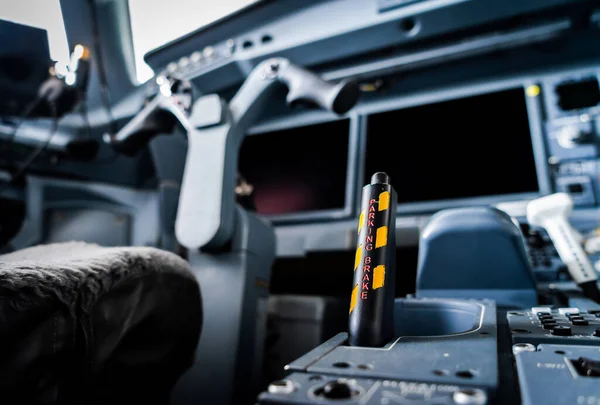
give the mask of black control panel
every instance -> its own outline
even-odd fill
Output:
[[[534,276],[538,282],[545,282],[566,281],[570,279],[566,267],[560,258],[558,253],[548,235],[543,229],[536,227],[532,227],[526,223],[522,223],[521,228],[525,242],[529,262]]]
[[[585,207],[596,206],[600,200],[600,185],[598,173],[600,172],[600,93],[599,72],[595,70],[588,70],[563,75],[559,75],[544,82],[544,96],[545,108],[547,113],[545,127],[548,152],[549,156],[548,162],[553,168],[553,178],[556,191],[569,193],[572,197],[576,206]]]
[[[550,307],[534,307],[527,311],[510,311],[507,316],[511,331],[513,343],[529,343],[536,344],[543,343],[566,344],[576,344],[580,345],[587,344],[600,345],[600,309],[594,309],[582,310],[578,308],[560,308],[554,309]]]

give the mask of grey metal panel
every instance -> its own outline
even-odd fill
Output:
[[[24,248],[42,242],[45,236],[44,225],[45,214],[48,209],[72,209],[76,208],[97,209],[131,215],[131,234],[128,240],[128,244],[138,246],[158,246],[160,234],[157,192],[151,191],[143,191],[102,184],[54,179],[31,176],[27,179],[26,194],[27,207],[25,220],[22,228],[10,243],[14,249]],[[71,190],[84,192],[86,198],[67,198],[49,199],[48,192],[55,191],[59,193]]]
[[[459,384],[467,382],[460,374],[460,370],[469,370],[473,377],[467,383],[483,388],[495,389],[498,383],[496,305],[491,301],[467,301],[440,299],[396,299],[395,304],[395,338],[383,347],[362,347],[343,345],[345,333],[339,335],[289,365],[288,370],[301,371],[350,378],[361,377],[365,378],[419,381],[425,383],[450,384]],[[348,363],[350,367],[340,368],[335,365],[342,362]],[[367,363],[370,367],[361,369],[355,366]],[[433,373],[432,370],[447,370],[447,373]]]
[[[204,311],[203,329],[197,349],[195,362],[179,381],[173,393],[173,403],[180,405],[195,405],[201,403],[225,405],[230,404],[249,403],[258,388],[260,376],[268,308],[268,289],[273,261],[275,257],[274,246],[275,242],[272,229],[266,221],[238,207],[235,212],[237,225],[230,250],[210,253],[190,252],[188,258],[193,272],[201,287]]]
[[[494,33],[469,40],[450,44],[436,48],[410,53],[403,51],[398,52],[396,56],[389,57],[332,70],[323,73],[323,77],[327,80],[334,80],[347,77],[364,78],[396,73],[429,66],[500,50],[504,50],[521,46],[544,42],[559,35],[571,27],[569,20],[564,20],[503,34]]]
[[[547,1],[497,1],[491,6],[486,2],[467,0],[444,0],[421,2],[380,14],[371,2],[360,0],[344,0],[323,2],[296,12],[283,15],[274,21],[260,25],[257,29],[241,32],[239,26],[231,29],[231,38],[236,42],[236,49],[230,61],[211,66],[199,66],[192,75],[198,77],[197,84],[204,91],[213,91],[230,86],[242,80],[252,66],[265,58],[276,55],[287,57],[303,65],[314,65],[392,46],[410,43],[512,17],[518,15],[564,5],[575,5],[582,2],[561,0]],[[199,35],[194,42],[179,48],[178,57],[208,45],[218,48],[227,38],[205,44]],[[157,51],[150,62],[154,68],[165,67],[170,60],[161,59]],[[404,32],[399,23],[405,19],[413,19],[416,28]],[[259,39],[267,34],[274,39],[265,44]],[[220,68],[230,71],[225,75],[215,75],[215,70]],[[253,41],[254,46],[246,48],[240,45],[247,41]],[[162,54],[170,52],[166,48]],[[347,46],[350,40],[353,46]],[[460,20],[454,17],[460,15]]]
[[[353,250],[356,246],[356,230],[358,218],[343,221],[290,225],[283,225],[275,227],[275,231],[277,239],[277,257],[301,257],[310,252],[321,252],[347,250]],[[418,246],[419,235],[424,225],[429,221],[430,215],[422,215],[418,216],[399,216],[396,220],[396,241],[398,247]],[[598,209],[594,208],[577,209],[572,215],[570,221],[576,229],[587,230],[594,224],[599,225]],[[528,201],[524,200],[494,205],[511,216],[524,218]]]
[[[47,217],[45,228],[48,231],[44,238],[44,243],[52,243],[72,241],[85,241],[89,243],[94,243],[104,246],[126,246],[129,244],[130,220],[129,216],[122,214],[117,214],[103,210],[85,209],[68,209],[66,210],[52,210]]]
[[[600,361],[600,352],[597,347],[573,346],[543,344],[538,346],[536,351],[521,351],[515,355],[523,405],[535,405],[546,404],[561,405],[588,404],[592,405],[600,403],[600,387],[598,378],[581,376],[570,361],[582,357],[588,358],[594,361]]]
[[[343,221],[315,223],[311,224],[279,226],[275,228],[277,239],[277,257],[283,257],[303,256],[310,252],[352,250],[356,248],[356,238],[357,220],[352,219]],[[396,240],[397,246],[413,246],[418,244],[419,230],[427,221],[428,216],[397,217],[396,222]]]
[[[543,109],[542,105],[543,101],[540,96],[532,96],[526,95],[526,104],[528,112],[530,130],[537,174],[537,178],[539,187],[539,191],[542,196],[552,192],[551,175],[548,165],[548,153],[545,146],[545,141],[542,122],[543,118]],[[531,81],[524,81],[524,87],[527,88],[538,85],[538,83]]]

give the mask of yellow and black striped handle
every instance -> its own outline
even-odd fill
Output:
[[[354,280],[351,297],[349,325],[349,344],[355,346],[382,347],[393,337],[393,310],[395,294],[395,256],[396,252],[395,233],[395,222],[397,197],[388,177],[385,173],[378,172],[372,176],[371,183],[363,187],[361,209],[358,227],[358,238],[354,269]]]

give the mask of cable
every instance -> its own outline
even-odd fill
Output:
[[[15,181],[19,179],[29,168],[40,154],[44,152],[51,142],[58,129],[59,119],[56,106],[53,104],[49,104],[53,118],[52,125],[50,129],[48,137],[45,143],[33,152],[26,158],[24,162],[16,172],[12,176],[10,181],[0,186],[0,192],[6,188]]]
[[[9,170],[11,170],[14,163],[13,159],[13,155],[11,152],[17,132],[25,121],[31,114],[39,105],[42,99],[38,97],[27,104],[23,110],[19,117],[19,122],[15,126],[11,133],[6,140],[5,150],[8,154],[7,165]]]
[[[80,110],[80,114],[86,128],[86,136],[89,138],[93,138],[91,125],[89,119],[87,104],[87,101],[84,97],[81,102]],[[111,149],[112,155],[107,157],[103,159],[97,159],[88,163],[95,165],[102,165],[112,163],[118,159],[119,155],[116,151]]]
[[[90,15],[94,52],[96,56],[96,65],[98,72],[100,87],[100,95],[103,106],[109,119],[108,126],[109,133],[114,134],[117,132],[117,128],[111,105],[112,105],[110,92],[101,44],[96,6],[94,0],[88,0],[88,4]],[[99,165],[112,163],[120,157],[116,151],[113,151],[113,155],[100,160],[96,160],[89,163]],[[85,115],[84,119],[89,134],[91,134],[91,124],[90,126],[87,110],[87,101],[84,101],[85,105]]]
[[[54,104],[50,104],[50,108],[52,113],[53,119],[51,128],[47,139],[45,143],[37,149],[33,151],[17,171],[12,177],[12,182],[19,179],[19,177],[23,175],[39,155],[44,152],[51,142],[58,129],[59,118],[57,112],[56,106]]]
[[[87,104],[87,98],[86,100],[85,97],[81,100],[80,109],[80,115],[84,123],[86,131],[86,134],[88,138],[92,138],[92,132],[91,125],[89,120],[89,116]]]

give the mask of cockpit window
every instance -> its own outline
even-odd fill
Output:
[[[56,70],[61,74],[66,74],[66,68],[69,62],[69,50],[65,28],[60,4],[60,0],[0,0],[0,19],[41,28],[46,30],[48,36],[50,56],[52,60],[56,62]]]
[[[220,1],[182,0],[129,0],[129,8],[132,34],[136,65],[137,80],[141,83],[147,81],[153,74],[153,70],[142,60],[145,54],[163,45],[227,16],[260,0],[224,0]]]

